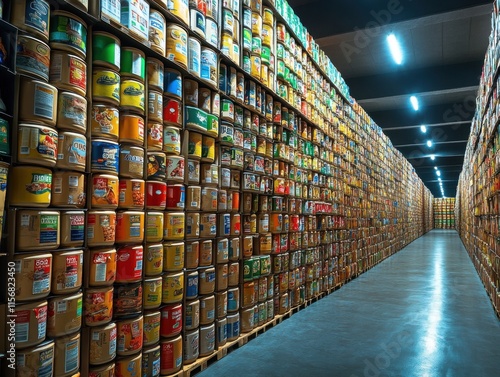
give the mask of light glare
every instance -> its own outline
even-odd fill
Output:
[[[395,35],[391,33],[391,34],[387,36],[387,40],[391,54],[396,64],[400,65],[401,63],[402,65],[403,58],[402,51],[399,43]]]

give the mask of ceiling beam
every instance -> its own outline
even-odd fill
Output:
[[[440,66],[429,67],[412,70],[406,70],[396,71],[385,74],[350,78],[346,79],[351,95],[359,102],[376,98],[390,97],[448,90],[459,88],[476,87],[479,82],[484,60],[482,59],[469,62]]]
[[[387,27],[391,25],[402,23],[412,23],[408,26],[424,22],[431,23],[436,23],[468,17],[484,14],[485,12],[492,13],[492,0],[471,0],[435,1],[427,2],[407,0],[377,0],[365,1],[366,5],[361,4],[354,6],[350,1],[341,1],[321,0],[317,1],[289,0],[290,4],[310,33],[322,47],[329,42],[332,35],[349,33],[359,29],[364,29],[376,27]],[[342,15],[335,18],[335,22],[332,22],[332,15]]]
[[[426,124],[427,129],[428,128],[436,127],[449,126],[458,126],[467,124],[471,124],[472,120],[468,120],[466,121],[446,122],[442,123]],[[390,127],[381,127],[384,132],[389,131],[398,131],[406,129],[420,129],[421,125],[408,125],[410,126]]]

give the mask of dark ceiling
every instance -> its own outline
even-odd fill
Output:
[[[353,0],[287,0],[303,24],[339,70],[349,86],[351,94],[390,138],[392,142],[414,166],[417,173],[435,197],[442,197],[435,167],[440,170],[445,196],[454,198],[475,107],[475,101],[491,27],[492,0],[356,0],[355,6]],[[403,51],[403,63],[399,66],[392,60],[386,40],[388,33],[396,34]],[[409,102],[410,95],[418,96],[420,107],[419,111],[414,111]],[[420,131],[420,125],[425,125],[428,131],[424,134]],[[427,140],[433,140],[433,146],[429,148],[426,144]],[[433,153],[435,160],[429,159]]]

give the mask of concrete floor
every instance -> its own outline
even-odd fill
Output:
[[[500,376],[500,324],[475,270],[456,232],[436,229],[414,242],[403,250],[333,293],[294,315],[242,347],[232,352],[196,376],[259,377],[387,377],[487,377]]]

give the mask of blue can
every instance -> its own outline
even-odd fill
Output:
[[[182,99],[182,77],[180,71],[174,70],[175,69],[166,68],[164,76],[164,94],[178,99]]]
[[[118,174],[119,170],[119,144],[115,142],[99,139],[95,139],[97,140],[92,140],[91,159],[91,169],[92,173],[113,173]]]
[[[227,66],[224,64],[220,64],[219,69],[219,88],[222,93],[226,94],[227,92]]]
[[[222,214],[222,224],[221,236],[226,236],[230,235],[231,231],[231,219],[230,214]]]
[[[186,285],[187,285],[186,290],[186,298],[189,299],[196,298],[198,295],[198,285],[199,275],[197,271],[195,271],[187,274]]]

